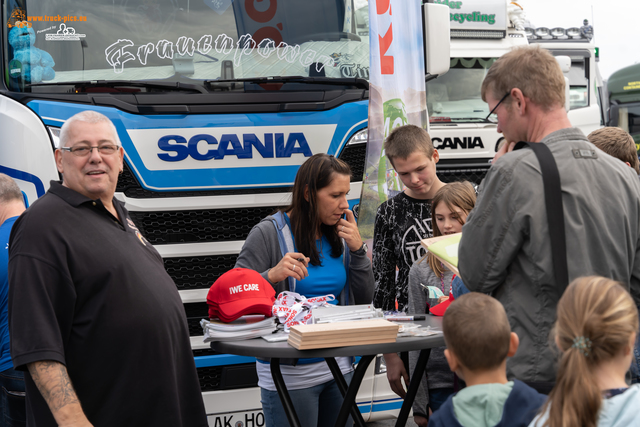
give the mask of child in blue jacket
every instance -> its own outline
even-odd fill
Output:
[[[508,381],[506,374],[506,358],[516,354],[519,342],[517,335],[512,332],[503,306],[495,299],[486,295],[472,292],[464,295],[452,302],[445,313],[443,320],[443,329],[446,345],[445,356],[451,370],[466,382],[467,387],[450,397],[433,415],[429,422],[429,427],[488,427],[527,426],[533,419],[544,402],[546,397],[518,380]]]

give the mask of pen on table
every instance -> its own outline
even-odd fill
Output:
[[[392,315],[386,317],[386,320],[399,321],[409,321],[426,320],[426,316],[424,315],[408,315],[396,316]]]

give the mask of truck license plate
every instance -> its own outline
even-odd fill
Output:
[[[208,415],[208,423],[210,427],[264,427],[265,425],[264,415],[262,411],[258,410],[254,411],[229,413],[215,415]]]

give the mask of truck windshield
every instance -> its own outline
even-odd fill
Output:
[[[469,122],[484,122],[486,117],[489,113],[488,105],[481,99],[481,85],[488,70],[496,58],[451,58],[450,71],[436,79],[426,83],[426,92],[427,104],[431,123],[450,122],[460,123]]]
[[[97,87],[102,82],[162,82],[166,85],[132,86],[131,92],[165,90],[167,83],[195,84],[225,90],[225,86],[216,82],[291,76],[335,78],[369,78],[368,8],[366,0],[115,0],[5,0],[2,12],[3,24],[2,47],[6,86],[15,91],[61,92],[63,86],[77,82],[91,82]],[[104,92],[113,91],[113,87],[103,86]]]
[[[589,95],[588,91],[589,81],[588,77],[589,73],[588,66],[588,58],[580,57],[571,57],[571,67],[567,76],[569,80],[570,88],[570,109],[572,110],[589,106]]]

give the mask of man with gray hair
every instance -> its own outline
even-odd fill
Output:
[[[499,151],[479,190],[477,202],[464,225],[459,248],[459,271],[464,284],[472,291],[490,293],[504,305],[513,330],[521,338],[520,350],[507,364],[509,377],[525,381],[539,390],[548,392],[555,381],[555,360],[547,338],[554,321],[557,301],[568,283],[557,283],[554,273],[559,266],[552,261],[550,226],[547,215],[541,168],[532,148],[512,150],[517,142],[526,141],[546,145],[558,168],[564,220],[568,281],[587,274],[604,276],[624,283],[636,300],[640,302],[640,182],[633,170],[618,160],[596,149],[580,130],[572,127],[564,107],[564,78],[558,63],[548,51],[535,46],[514,50],[502,56],[492,65],[482,85],[482,97],[497,116],[497,130],[503,134],[507,142]]]
[[[22,372],[14,370],[10,352],[10,342],[8,320],[8,306],[7,302],[9,289],[8,276],[8,244],[11,230],[15,222],[25,209],[23,195],[17,183],[10,177],[0,172],[0,383],[7,398],[0,399],[0,425],[9,426],[25,422],[25,393],[24,376]]]
[[[30,372],[25,376],[28,426],[131,426],[206,427],[207,422],[191,349],[184,309],[175,285],[165,270],[160,255],[141,234],[121,202],[114,198],[118,175],[122,171],[124,154],[113,123],[106,117],[93,111],[83,111],[67,120],[60,132],[60,147],[55,153],[57,168],[63,176],[63,183],[52,181],[48,192],[38,200],[16,222],[10,239],[9,280],[11,353],[15,367]]]

